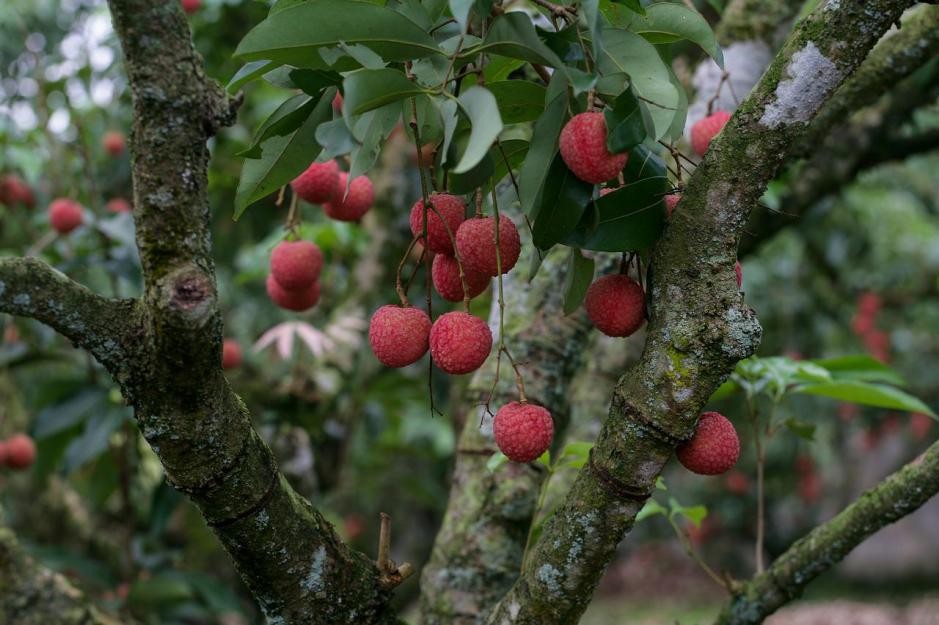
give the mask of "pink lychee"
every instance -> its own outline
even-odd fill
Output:
[[[444,372],[452,374],[465,374],[474,371],[480,367],[489,355],[492,345],[492,333],[484,320],[465,312],[453,311],[441,315],[434,323],[431,329],[429,340],[432,360]]]
[[[323,265],[323,255],[320,249],[314,242],[300,240],[298,241],[283,241],[277,244],[273,250],[270,259],[270,273],[282,288],[288,290],[295,290],[307,288],[318,279]]]
[[[68,234],[82,224],[83,220],[83,210],[81,206],[73,200],[66,198],[57,198],[51,203],[48,209],[48,216],[49,222],[52,228],[61,234]]]
[[[335,195],[340,173],[337,163],[333,160],[320,163],[314,162],[307,169],[291,182],[291,187],[298,196],[309,203],[320,204],[328,201]]]
[[[266,290],[271,300],[280,307],[289,310],[299,312],[307,310],[315,306],[319,299],[320,295],[320,289],[319,282],[314,282],[304,288],[293,290],[288,290],[283,288],[272,275],[268,275],[266,282]]]
[[[438,254],[433,258],[432,271],[432,278],[435,289],[445,299],[452,302],[462,301],[464,297],[463,285],[459,273],[459,267],[455,258],[444,254]],[[491,281],[490,276],[469,270],[464,265],[464,271],[469,298],[474,298],[484,291]]]
[[[430,319],[423,310],[410,306],[385,305],[379,308],[372,317],[369,329],[369,342],[373,352],[380,362],[386,366],[396,368],[407,366],[419,360],[428,350],[430,333],[432,325]]]
[[[338,177],[336,189],[333,196],[328,202],[323,204],[324,211],[329,217],[341,221],[358,221],[371,208],[374,197],[373,187],[370,179],[365,176],[359,176],[352,180],[349,186],[348,194],[346,194],[346,183],[348,174],[342,171]]]
[[[559,144],[561,156],[568,168],[579,178],[587,182],[597,184],[617,177],[627,163],[629,153],[611,154],[607,148],[607,126],[602,112],[585,112],[574,116],[566,124],[560,133]]]
[[[481,274],[496,277],[499,273],[495,242],[495,217],[476,217],[464,221],[458,229],[456,235],[457,251],[464,267]],[[501,215],[499,221],[499,252],[502,274],[506,273],[514,267],[520,254],[521,247],[520,238],[515,224],[505,215]]]
[[[608,336],[619,337],[629,336],[641,327],[645,319],[645,294],[640,284],[626,275],[616,274],[602,277],[593,282],[588,289],[585,298],[585,306],[588,316],[597,329]]]
[[[554,429],[553,420],[549,411],[542,406],[525,402],[512,402],[500,407],[493,420],[493,433],[496,444],[501,452],[512,461],[520,463],[528,463],[540,457],[550,446],[553,439]]]
[[[731,114],[726,111],[720,110],[697,121],[691,128],[691,140],[692,148],[697,155],[703,156],[713,138],[720,133],[722,129],[731,118]]]
[[[678,447],[676,454],[682,465],[692,472],[704,475],[717,475],[730,470],[737,462],[740,451],[740,442],[733,424],[724,416],[717,412],[705,412],[699,418],[697,428],[691,440]]]
[[[445,193],[435,193],[429,197],[432,207],[437,211],[427,208],[428,217],[427,232],[429,249],[433,252],[453,255],[453,249],[451,236],[455,238],[457,232],[465,217],[465,203],[463,198]],[[418,237],[422,236],[424,221],[424,204],[422,198],[412,206],[410,214],[410,226],[413,236]]]

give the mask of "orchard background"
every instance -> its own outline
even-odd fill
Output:
[[[633,623],[935,623],[939,609],[939,447],[935,446],[939,344],[939,6],[896,0],[754,0],[578,2],[250,0],[6,0],[0,17],[0,624]]]

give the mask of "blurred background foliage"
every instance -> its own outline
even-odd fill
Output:
[[[326,254],[321,304],[312,312],[295,316],[275,308],[263,291],[269,251],[282,235],[287,208],[268,197],[234,223],[231,209],[243,160],[236,154],[248,146],[253,128],[283,100],[283,91],[259,81],[247,93],[236,124],[211,142],[210,196],[214,223],[214,247],[228,336],[239,341],[247,355],[243,367],[228,373],[295,486],[325,511],[343,536],[368,554],[375,551],[379,510],[393,516],[401,559],[425,560],[449,490],[448,478],[459,414],[474,418],[472,407],[457,406],[462,380],[437,375],[431,385],[444,417],[431,415],[426,365],[393,371],[380,367],[363,341],[369,314],[380,304],[392,301],[394,269],[409,240],[407,209],[420,194],[413,150],[402,133],[388,144],[375,171],[376,206],[360,225],[326,220],[315,207],[303,206],[304,231]],[[147,623],[254,623],[260,618],[197,510],[165,483],[159,463],[143,441],[114,384],[87,356],[36,322],[0,317],[0,437],[27,431],[39,444],[38,463],[26,473],[0,472],[1,518],[42,563],[66,573],[104,605]],[[134,297],[141,289],[131,214],[108,211],[108,200],[131,197],[129,155],[110,156],[100,142],[109,129],[130,134],[130,98],[107,8],[101,0],[6,0],[0,9],[0,174],[20,175],[33,190],[36,205],[0,204],[0,255],[37,253],[100,293]],[[939,305],[939,153],[877,168],[812,208],[804,217],[743,260],[745,292],[765,328],[761,354],[804,359],[867,352],[891,363],[914,395],[939,408]],[[928,417],[802,396],[782,405],[783,414],[814,426],[810,437],[781,436],[768,448],[769,554],[775,553],[929,444],[937,431]],[[691,539],[716,568],[739,574],[750,572],[754,506],[753,453],[742,401],[731,397],[718,405],[737,425],[745,449],[738,469],[722,478],[704,479],[673,468],[665,474],[670,493],[686,504],[705,505],[710,513],[699,526],[688,524]],[[669,526],[652,518],[638,526],[603,588],[620,599],[670,591],[708,606],[719,596],[683,557]],[[206,0],[189,19],[210,75],[225,83],[238,67],[230,55],[243,35],[267,13],[268,3],[251,0]],[[939,572],[939,513],[930,505],[905,524],[922,553],[891,568],[898,594],[934,586]],[[94,216],[67,238],[51,236],[44,209],[56,196],[76,199]],[[605,376],[585,376],[571,395],[608,395],[622,356]],[[593,410],[574,430],[587,440],[602,415]],[[917,118],[918,129],[939,127],[939,107]],[[610,344],[598,338],[590,366],[601,368]],[[839,571],[858,588],[858,568],[850,559]],[[414,598],[417,583],[409,582],[399,592],[402,603]],[[602,601],[584,621],[607,622]],[[423,300],[423,272],[417,273],[412,299]],[[933,531],[913,532],[923,514]],[[486,295],[474,304],[484,316],[490,301]],[[695,606],[675,618],[699,619]],[[636,353],[642,337],[629,340]]]

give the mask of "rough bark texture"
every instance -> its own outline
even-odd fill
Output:
[[[5,625],[119,625],[127,621],[120,621],[104,614],[87,603],[82,593],[74,587],[61,575],[40,566],[23,552],[10,529],[0,528],[0,621]]]
[[[848,555],[854,548],[874,533],[919,508],[939,491],[939,443],[934,443],[920,458],[893,474],[878,485],[864,493],[859,499],[829,521],[815,529],[795,543],[764,572],[753,579],[726,605],[714,625],[757,625],[779,608],[799,596],[810,582]]]
[[[752,207],[814,115],[909,4],[898,0],[876,4],[844,0],[822,4],[799,24],[754,91],[711,146],[692,178],[665,234],[654,249],[651,297],[651,316],[643,359],[617,384],[609,416],[594,448],[593,459],[580,473],[564,505],[547,524],[521,577],[489,617],[490,624],[576,624],[620,541],[654,487],[654,481],[677,444],[690,436],[700,409],[738,360],[754,352],[760,337],[760,326],[737,290],[733,271],[738,236]]]

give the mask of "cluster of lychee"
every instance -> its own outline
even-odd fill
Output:
[[[326,215],[335,220],[353,222],[360,220],[372,206],[374,198],[373,185],[367,176],[358,176],[349,181],[348,173],[341,171],[335,160],[330,160],[323,162],[315,162],[291,182],[292,189],[299,197],[309,203],[321,205]]]
[[[0,442],[0,467],[5,467],[14,470],[25,470],[34,464],[37,454],[36,447],[31,437],[25,434],[20,433],[12,436],[10,438]]]

